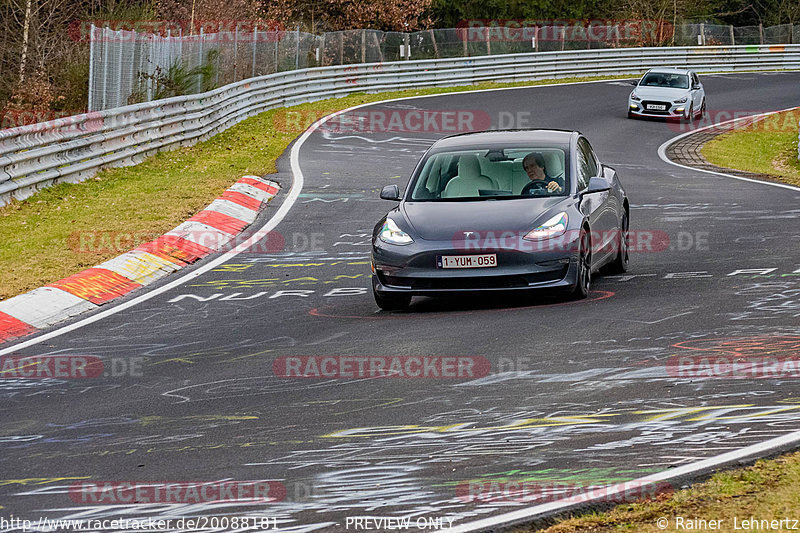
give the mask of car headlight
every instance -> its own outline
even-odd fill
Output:
[[[382,227],[379,234],[379,239],[389,244],[402,245],[406,245],[414,242],[410,235],[400,229],[392,219],[387,218]]]
[[[684,97],[676,100],[674,100],[674,103],[678,104],[687,102],[688,97]]]
[[[636,95],[635,92],[632,92],[630,96],[630,98],[634,101],[641,101],[641,98]]]
[[[566,232],[568,219],[566,212],[561,212],[526,234],[522,239],[529,240],[537,240],[555,237],[562,235]]]

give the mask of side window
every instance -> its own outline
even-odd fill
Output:
[[[591,177],[593,176],[591,163],[591,157],[587,155],[584,145],[583,139],[578,140],[577,159],[577,174],[578,190],[583,190],[587,188]]]
[[[580,189],[585,188],[588,184],[590,178],[598,175],[599,170],[597,160],[588,142],[585,138],[579,138],[578,143],[579,179],[578,180]],[[583,181],[585,178],[585,186]]]

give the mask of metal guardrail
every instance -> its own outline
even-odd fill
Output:
[[[270,109],[340,96],[359,91],[376,92],[406,88],[458,86],[487,81],[512,82],[581,76],[638,74],[655,65],[687,66],[699,71],[800,70],[800,45],[613,49],[537,53],[323,67],[277,73],[238,82],[208,92],[138,104],[0,131],[0,206],[12,198],[23,199],[39,189],[60,182],[78,182],[105,168],[136,164],[153,154],[202,141],[248,117]]]

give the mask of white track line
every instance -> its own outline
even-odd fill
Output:
[[[788,189],[796,191],[800,191],[800,187],[786,184],[755,179],[723,173],[704,169],[700,169],[674,162],[666,156],[666,149],[672,144],[686,137],[698,132],[728,124],[742,120],[752,119],[754,117],[763,117],[782,112],[798,109],[798,107],[792,107],[786,109],[759,114],[736,118],[716,124],[712,124],[692,131],[681,134],[663,143],[658,149],[658,155],[664,162],[686,169],[696,171],[753,183]]]
[[[594,501],[599,503],[620,501],[632,487],[645,487],[654,482],[665,481],[691,475],[698,472],[709,470],[722,465],[751,457],[761,456],[770,451],[800,442],[800,430],[785,435],[693,463],[634,480],[594,490],[580,497],[580,503],[588,504]],[[445,530],[451,533],[463,533],[506,526],[541,515],[554,513],[575,506],[578,500],[575,496],[562,501],[556,501],[502,514],[452,527]]]

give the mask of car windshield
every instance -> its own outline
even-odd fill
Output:
[[[422,168],[412,185],[411,201],[493,200],[568,195],[569,189],[566,149],[562,147],[539,146],[535,147],[492,147],[454,151],[443,151],[430,154],[422,164]]]
[[[674,88],[685,89],[689,88],[689,78],[687,74],[651,72],[645,75],[640,82],[640,86]]]

